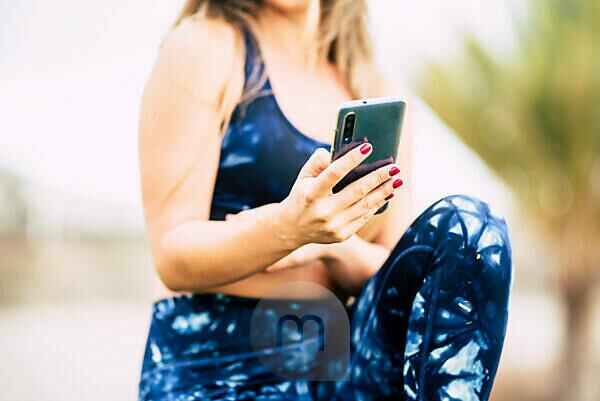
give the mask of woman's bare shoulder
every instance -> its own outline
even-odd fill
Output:
[[[227,82],[231,81],[232,75],[242,70],[242,66],[237,63],[239,48],[239,36],[234,27],[222,20],[199,17],[188,17],[170,31],[162,45],[155,69],[158,75],[184,87],[194,95],[206,101],[216,101]]]
[[[169,32],[162,46],[163,52],[168,55],[183,55],[189,58],[196,59],[204,58],[203,56],[217,56],[224,59],[220,61],[229,61],[235,49],[236,35],[236,30],[232,25],[223,20],[198,16],[186,18]]]

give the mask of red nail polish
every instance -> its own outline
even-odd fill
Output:
[[[397,180],[393,181],[392,185],[394,189],[399,187],[403,184],[403,180],[401,179],[395,179]]]
[[[401,170],[397,167],[395,166],[391,168],[390,167],[389,174],[391,176],[393,176],[399,173],[400,171]]]
[[[372,147],[369,143],[366,143],[362,145],[359,150],[360,150],[361,154],[366,154],[370,151]]]
[[[386,197],[385,198],[386,201],[394,197],[394,194],[392,193],[390,194]]]

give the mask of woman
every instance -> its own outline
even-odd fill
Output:
[[[140,127],[140,160],[148,235],[161,285],[153,315],[140,382],[140,400],[486,400],[489,395],[504,339],[511,272],[510,246],[504,221],[492,215],[484,203],[464,195],[445,198],[431,206],[410,225],[410,195],[403,182],[410,170],[410,115],[405,125],[398,164],[383,166],[333,195],[330,188],[371,153],[373,145],[365,144],[330,164],[328,150],[338,105],[353,98],[404,94],[384,81],[373,62],[363,1],[331,0],[188,0],[180,17],[164,43],[144,94]],[[337,382],[312,374],[325,366],[311,347],[289,354],[285,345],[259,346],[250,339],[264,333],[250,327],[261,298],[274,298],[277,305],[298,305],[303,311],[332,321],[316,293],[293,291],[293,283],[307,281],[333,292],[346,306],[351,325],[350,358]],[[281,355],[284,366],[295,368],[296,380],[277,375],[261,358],[265,355]],[[286,345],[309,342],[293,330],[286,332]],[[387,200],[390,204],[385,214],[373,215]],[[277,288],[292,288],[281,297],[273,296]]]

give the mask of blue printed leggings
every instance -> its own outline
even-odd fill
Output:
[[[327,382],[303,380],[287,380],[272,373],[260,362],[250,340],[250,321],[258,300],[219,294],[196,294],[165,299],[155,303],[143,364],[139,392],[139,401],[178,400],[339,401],[398,400],[440,401],[480,401],[488,399],[497,369],[506,330],[509,295],[512,277],[511,251],[505,221],[493,214],[485,203],[468,196],[451,196],[434,203],[409,227],[377,274],[367,283],[350,310],[350,358],[346,380]],[[304,368],[311,368],[312,358],[291,361]]]

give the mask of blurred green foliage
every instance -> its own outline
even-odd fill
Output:
[[[551,229],[561,225],[576,213],[593,218],[600,224],[600,150],[600,2],[596,0],[532,0],[528,16],[516,23],[516,48],[511,54],[498,55],[487,49],[472,36],[466,36],[463,57],[453,65],[432,65],[427,71],[421,87],[421,95],[457,133],[464,142],[476,151],[514,190],[518,198],[531,214],[543,223],[549,223]]]
[[[558,291],[565,305],[567,335],[560,364],[561,380],[556,383],[556,398],[564,400],[584,399],[578,391],[586,387],[583,371],[589,348],[590,316],[593,309],[593,294],[600,281],[600,0],[530,0],[527,16],[515,20],[516,41],[513,50],[506,54],[492,51],[472,36],[466,36],[462,57],[450,64],[433,64],[426,70],[419,92],[440,116],[513,190],[524,212],[536,225],[547,241],[548,249],[557,255],[561,268],[556,274]]]

